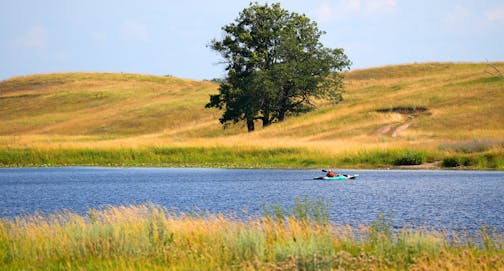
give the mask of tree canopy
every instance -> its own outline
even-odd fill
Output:
[[[282,9],[279,3],[261,5],[257,3],[252,3],[239,14],[234,22],[222,27],[224,34],[221,40],[213,39],[208,47],[221,54],[226,64],[227,77],[220,85],[219,94],[211,95],[207,108],[214,107],[225,111],[219,121],[224,125],[246,120],[248,131],[254,131],[254,120],[261,120],[264,127],[274,122],[282,122],[288,115],[311,111],[314,107],[312,102],[314,98],[326,98],[336,103],[342,100],[343,85],[341,71],[348,69],[351,63],[341,48],[335,49],[325,48],[319,40],[325,32],[318,29],[316,22],[312,21],[304,15]]]

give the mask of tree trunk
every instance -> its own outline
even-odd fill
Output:
[[[282,95],[279,102],[280,107],[278,113],[278,121],[280,122],[284,121],[286,113],[288,110],[288,94],[289,92],[287,88],[283,88],[282,91]]]
[[[280,122],[284,121],[285,117],[285,110],[281,110],[279,113],[278,117],[278,121]]]
[[[263,128],[264,128],[270,125],[271,123],[269,110],[265,110],[263,113],[263,116],[261,118],[263,126]]]
[[[248,132],[250,132],[254,131],[255,127],[254,126],[254,120],[252,119],[247,119],[247,126]]]
[[[263,117],[262,119],[263,127],[264,128],[270,125],[271,124],[271,120],[267,117]]]

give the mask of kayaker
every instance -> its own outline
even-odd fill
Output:
[[[327,177],[335,177],[340,174],[337,174],[331,170],[328,170],[326,174]]]

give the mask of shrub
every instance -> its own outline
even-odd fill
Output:
[[[443,167],[456,167],[460,166],[458,159],[455,157],[447,157],[443,159],[442,164]]]
[[[423,163],[425,159],[425,154],[421,152],[413,151],[405,151],[403,154],[396,158],[393,162],[394,165],[419,165]]]
[[[441,164],[444,167],[456,167],[463,166],[467,167],[476,165],[477,164],[477,160],[471,157],[461,156],[462,157],[457,157],[451,156],[453,157],[448,157],[444,158]]]

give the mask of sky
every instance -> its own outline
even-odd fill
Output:
[[[197,1],[191,0],[30,0],[0,0],[0,80],[23,75],[58,72],[117,72],[164,75],[200,80],[226,77],[221,56],[207,47],[212,39],[223,38],[221,27],[234,21],[241,10],[248,7],[250,1],[230,0]],[[309,1],[285,0],[281,1],[257,1],[263,3],[280,2],[283,9],[303,14],[318,23],[319,29],[327,33],[320,39],[326,48],[343,48],[353,63],[351,69],[358,69],[396,64],[427,62],[479,62],[504,60],[504,0],[442,0],[315,0]]]

